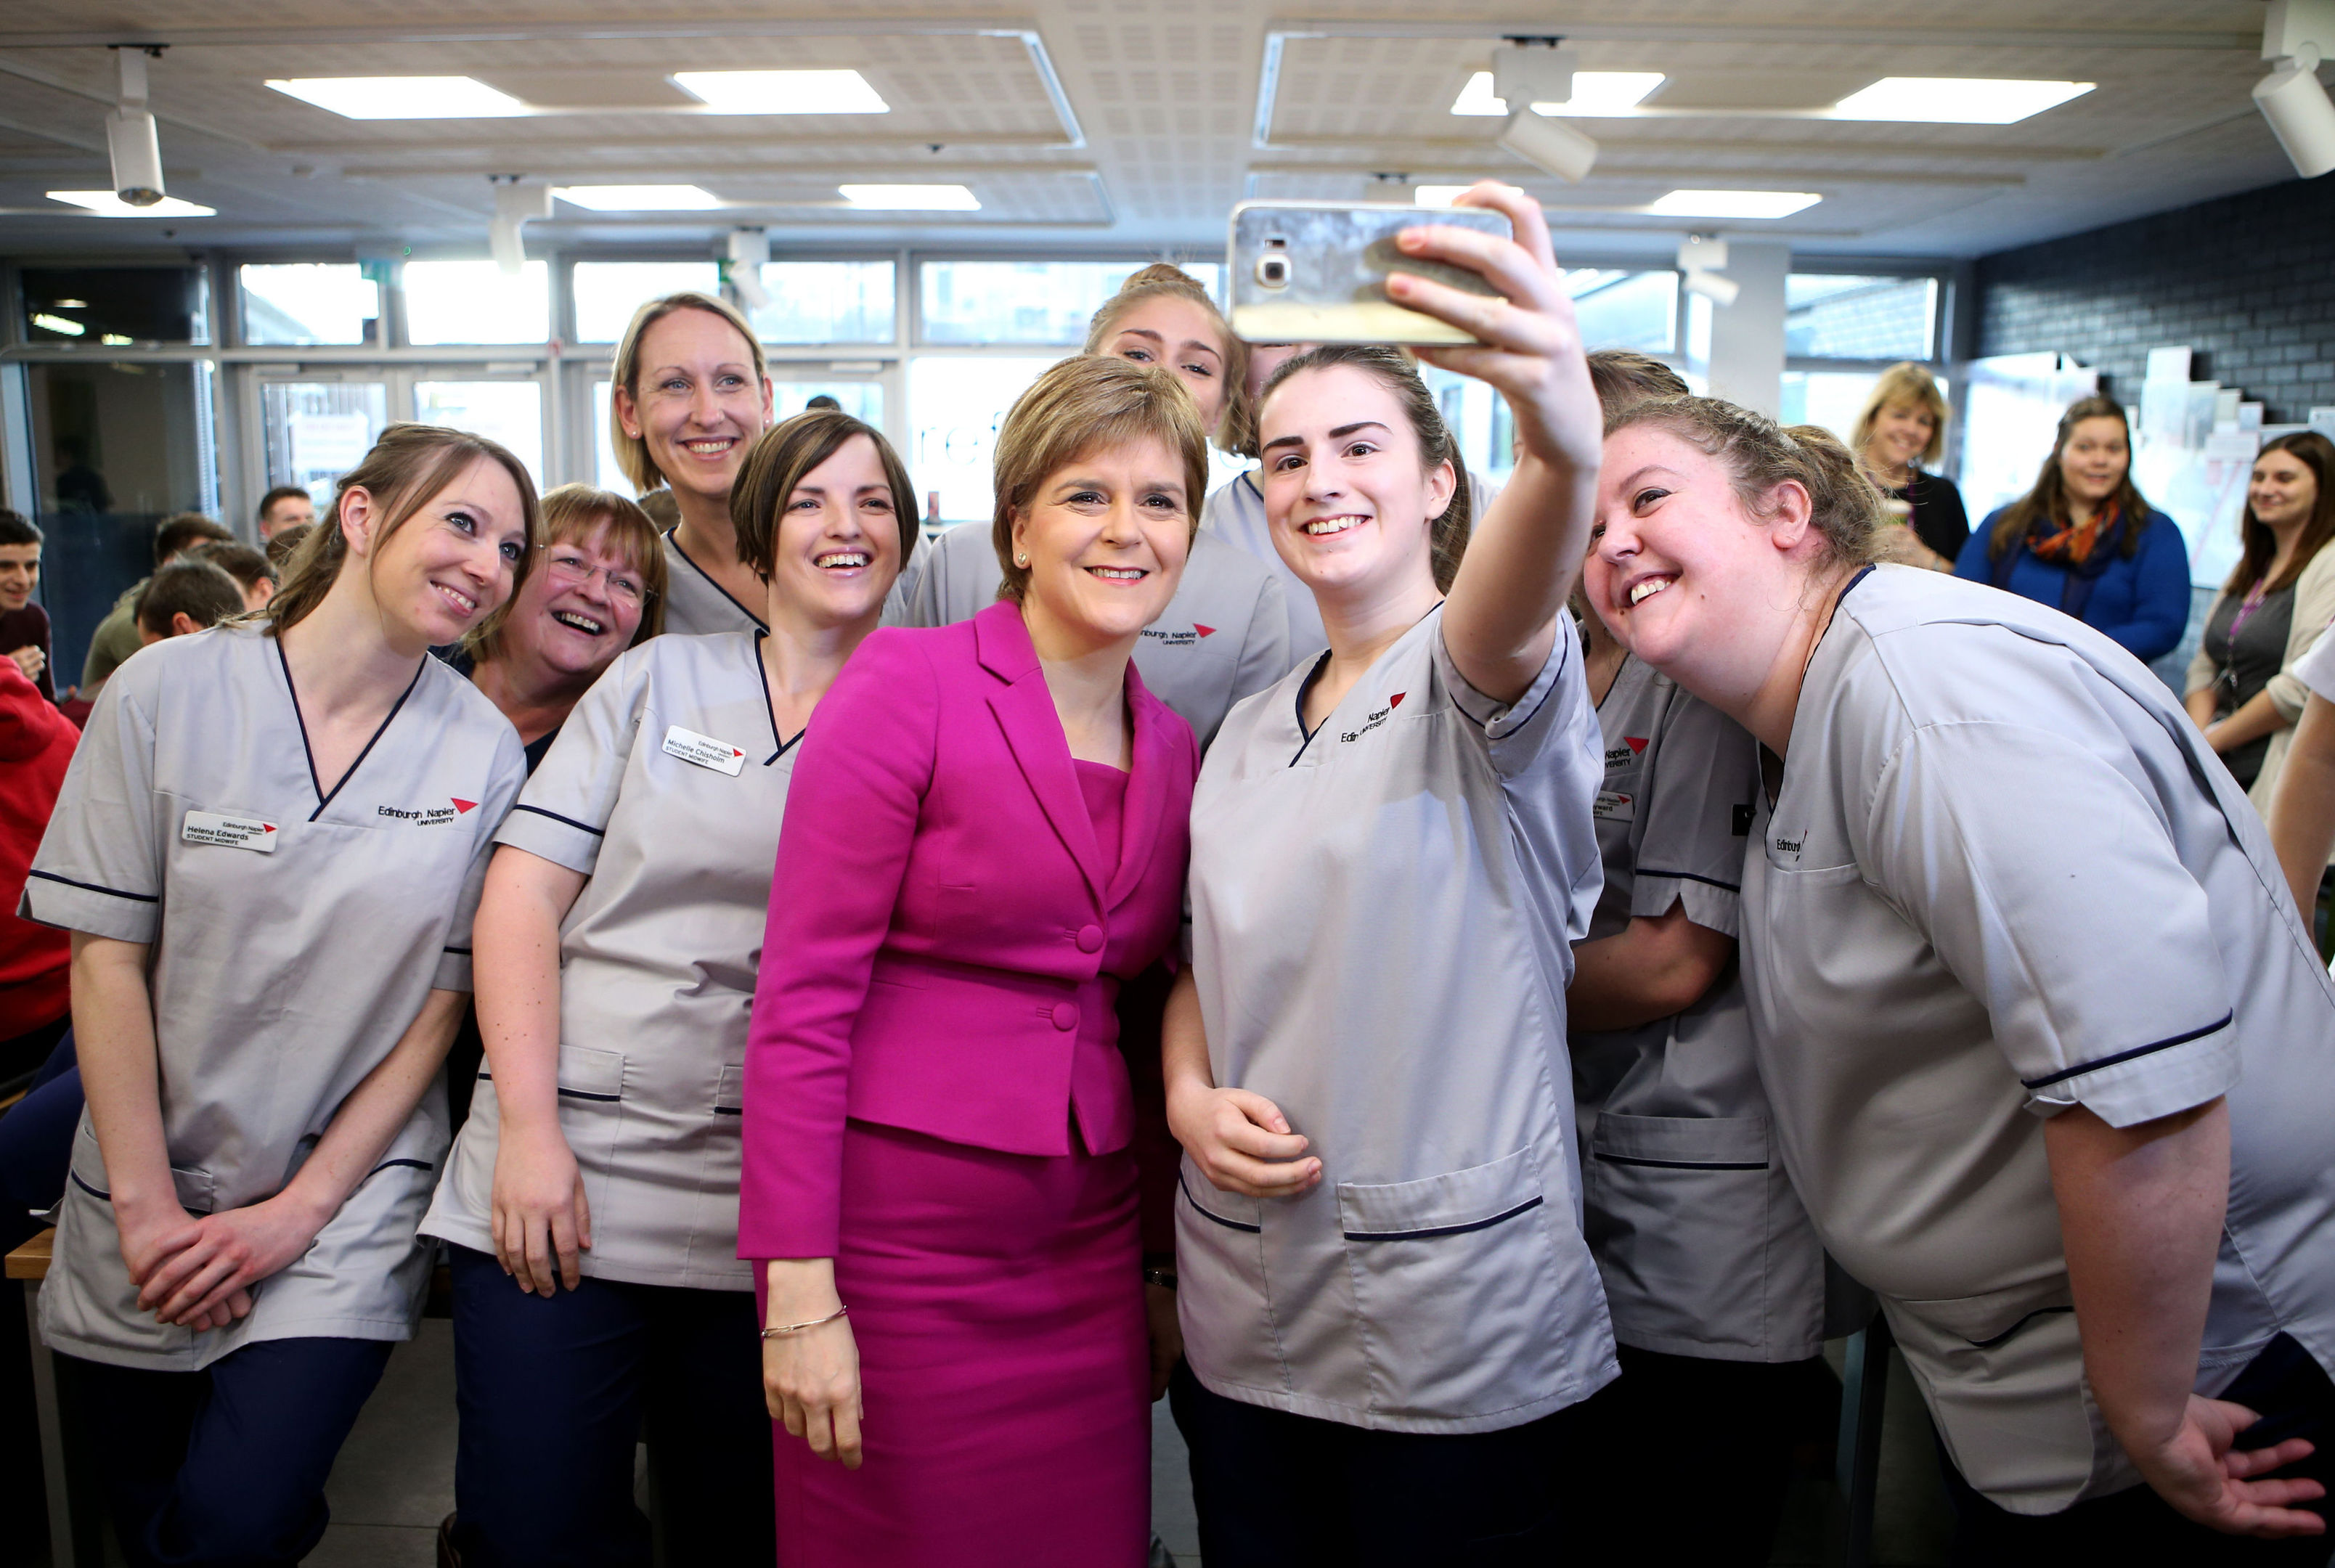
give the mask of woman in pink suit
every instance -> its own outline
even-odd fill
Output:
[[[1178,930],[1197,746],[1186,723],[1148,692],[1128,660],[1139,634],[1173,595],[1206,488],[1206,434],[1189,397],[1168,373],[1107,357],[1054,365],[1016,402],[997,440],[995,538],[1005,576],[1000,601],[967,623],[871,634],[826,698],[791,786],[747,1053],[740,1255],[763,1263],[766,1392],[775,1419],[779,1560],[789,1568],[1028,1563],[1138,1568],[1148,1540],[1148,1385],[1129,1075],[1116,1046],[1116,990],[1168,951]]]

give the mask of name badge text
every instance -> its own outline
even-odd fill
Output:
[[[745,755],[742,750],[725,741],[694,732],[676,725],[668,728],[662,748],[665,753],[691,764],[718,771],[731,777],[737,777],[741,771]]]
[[[185,816],[182,825],[181,841],[190,844],[233,847],[269,854],[275,853],[280,840],[277,824],[258,819],[190,810]]]

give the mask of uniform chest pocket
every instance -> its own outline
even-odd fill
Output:
[[[1339,1184],[1336,1192],[1344,1254],[1352,1282],[1361,1337],[1369,1360],[1373,1408],[1382,1414],[1454,1418],[1496,1413],[1516,1403],[1518,1389],[1545,1389],[1563,1379],[1563,1334],[1551,1319],[1564,1289],[1545,1205],[1545,1187],[1530,1147],[1486,1164],[1415,1181],[1384,1185]]]

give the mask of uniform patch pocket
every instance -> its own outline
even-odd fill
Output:
[[[624,1053],[596,1049],[561,1045],[557,1060],[557,1089],[561,1124],[571,1150],[584,1165],[605,1167],[613,1156],[621,1119],[625,1059]]]
[[[1409,1182],[1379,1185],[1339,1184],[1336,1192],[1345,1258],[1352,1282],[1375,1411],[1390,1417],[1458,1418],[1494,1414],[1563,1383],[1565,1326],[1554,1320],[1564,1293],[1538,1168],[1528,1147],[1484,1165]]]
[[[1177,1265],[1182,1286],[1177,1297],[1187,1350],[1193,1366],[1209,1377],[1248,1387],[1282,1388],[1286,1377],[1278,1364],[1276,1335],[1268,1302],[1260,1200],[1215,1188],[1187,1154],[1180,1162],[1177,1199]]]
[[[1630,1343],[1684,1354],[1720,1346],[1765,1350],[1769,1338],[1765,1319],[1774,1288],[1789,1282],[1768,1278],[1775,1232],[1768,1124],[1764,1118],[1634,1117],[1607,1110],[1596,1121],[1584,1175],[1587,1234],[1600,1267],[1617,1331]]]
[[[722,1069],[712,1109],[716,1116],[737,1118],[743,1115],[742,1090],[744,1070],[742,1065],[726,1065]]]

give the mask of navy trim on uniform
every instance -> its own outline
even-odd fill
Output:
[[[767,634],[768,629],[762,619],[738,601],[685,553],[677,542],[677,528],[666,531],[662,537],[673,554],[700,576],[709,586],[751,621],[762,634]]]
[[[1592,1158],[1625,1166],[1667,1169],[1739,1171],[1766,1170],[1769,1167],[1767,1162],[1711,1162],[1671,1160],[1617,1155],[1600,1150],[1592,1150]]]
[[[596,1093],[574,1089],[563,1086],[557,1089],[557,1096],[587,1101],[606,1103],[616,1103],[621,1101],[621,1095]]]
[[[2232,1011],[2212,1024],[2169,1038],[2105,1057],[2089,1060],[2035,1079],[2021,1079],[2022,1086],[2030,1089],[2039,1089],[2082,1074],[2116,1065],[2216,1033],[2233,1021],[2234,1014]]]
[[[1236,1221],[1218,1215],[1200,1205],[1192,1195],[1180,1173],[1177,1177],[1178,1187],[1187,1201],[1194,1210],[1204,1217],[1224,1227],[1245,1233],[1261,1234],[1261,1224]]]
[[[434,1163],[412,1158],[401,1157],[383,1162],[367,1174],[366,1180],[389,1169],[402,1167],[430,1171],[436,1169]]]
[[[1987,1340],[1964,1341],[1977,1349],[1992,1350],[2002,1345],[2034,1320],[2042,1316],[2075,1312],[2071,1304],[2040,1308],[2023,1316],[2002,1332]]]
[[[69,1175],[74,1185],[80,1186],[83,1191],[102,1201],[111,1202],[110,1193],[98,1189],[78,1176],[77,1172],[69,1171]]]
[[[473,950],[470,947],[448,945],[441,948],[444,953],[470,957],[473,953]]]
[[[1544,1198],[1537,1195],[1507,1211],[1481,1220],[1460,1224],[1393,1233],[1342,1232],[1345,1240],[1369,1242],[1384,1242],[1430,1239],[1468,1234],[1497,1225],[1542,1205]]]
[[[1739,885],[1690,872],[1672,870],[1662,870],[1640,867],[1633,874],[1636,878],[1661,878],[1693,881],[1730,892],[1740,894]]]
[[[284,677],[300,733],[314,790],[320,796],[319,805],[306,820],[315,822],[355,774],[393,721],[431,662],[425,658],[415,669],[413,676],[356,758],[348,766],[329,793],[323,790],[296,689],[279,636],[275,640]]]
[[[80,881],[54,874],[35,869],[27,871],[28,876],[125,899],[159,905],[160,896],[126,892]]]
[[[716,1106],[712,1108],[713,1114],[727,1116],[738,1116],[742,1117],[743,1111],[742,1107],[737,1108]]]
[[[766,714],[769,718],[776,749],[761,766],[767,767],[772,765],[800,740],[806,731],[799,730],[795,737],[789,739],[780,737],[769,684],[767,667],[760,656],[760,643],[769,635],[768,631],[757,629],[752,653],[753,660],[764,695]]]
[[[515,811],[525,811],[542,816],[565,825],[596,837],[605,837],[605,828],[596,828],[546,809],[523,803],[517,803],[510,808]]]
[[[1302,737],[1301,746],[1287,765],[1293,767],[1303,756],[1313,739],[1329,721],[1330,715],[1325,715],[1321,723],[1309,730],[1304,721],[1305,701],[1312,686],[1325,670],[1331,655],[1326,648],[1317,659],[1313,669],[1301,682],[1296,693],[1294,708],[1296,724]]]

